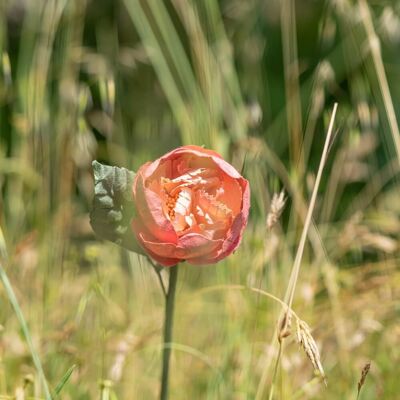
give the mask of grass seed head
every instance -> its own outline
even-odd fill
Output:
[[[317,345],[313,337],[312,337],[310,329],[306,322],[300,319],[296,319],[296,337],[298,342],[301,346],[310,360],[315,370],[320,374],[324,381],[325,385],[327,385],[325,374],[323,369],[319,352]]]
[[[283,190],[279,193],[280,194],[274,193],[272,198],[269,212],[266,219],[266,224],[268,229],[270,230],[274,227],[281,215],[283,211],[286,201],[285,194]]]
[[[280,323],[278,337],[279,342],[280,342],[291,334],[291,329],[290,331],[291,325],[292,313],[288,310],[283,317]]]
[[[360,392],[360,391],[364,384],[367,376],[369,372],[371,364],[370,362],[369,362],[365,364],[361,372],[361,376],[359,381],[358,384],[358,396]]]

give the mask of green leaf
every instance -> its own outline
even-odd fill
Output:
[[[70,367],[61,379],[59,383],[57,385],[54,391],[57,396],[59,395],[63,388],[70,378],[70,377],[72,374],[72,373],[77,366],[76,364],[75,364]]]
[[[143,251],[136,241],[135,237],[131,229],[131,221],[135,213],[135,208],[132,199],[132,187],[135,173],[126,169],[104,165],[94,160],[92,164],[94,175],[94,195],[93,208],[90,215],[90,222],[93,229],[98,237],[111,241],[129,250],[143,254]]]

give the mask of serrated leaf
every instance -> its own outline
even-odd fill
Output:
[[[143,251],[136,241],[133,233],[131,229],[131,221],[135,213],[135,208],[132,199],[132,187],[135,173],[126,169],[113,166],[104,165],[94,160],[92,164],[94,175],[94,193],[93,208],[90,214],[90,223],[96,235],[103,239],[111,241],[129,250],[143,254]]]

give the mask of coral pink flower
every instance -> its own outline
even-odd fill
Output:
[[[133,196],[137,214],[132,223],[133,230],[139,242],[151,257],[164,266],[172,266],[184,260],[192,264],[208,264],[217,262],[232,253],[238,246],[247,222],[250,204],[250,196],[249,183],[228,163],[216,152],[196,146],[184,146],[174,150],[153,162],[149,162],[143,165],[136,174],[133,186]]]

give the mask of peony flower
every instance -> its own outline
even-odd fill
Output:
[[[216,152],[196,146],[183,146],[168,153],[155,161],[144,164],[136,174],[133,185],[133,198],[136,209],[136,215],[132,222],[133,230],[139,243],[152,258],[164,266],[171,266],[185,260],[191,264],[205,264],[216,263],[230,254],[238,247],[245,227],[247,223],[250,204],[249,182],[239,174],[234,167],[225,161]]]

